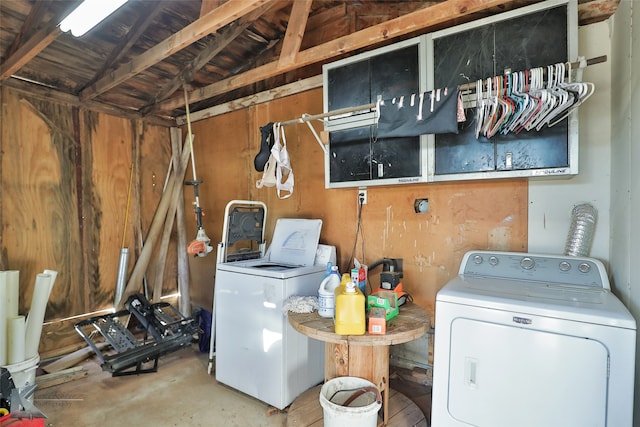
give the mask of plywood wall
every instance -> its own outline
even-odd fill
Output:
[[[20,312],[26,314],[29,309],[36,274],[50,268],[59,272],[46,312],[46,326],[40,348],[41,353],[50,353],[82,341],[73,328],[73,321],[60,322],[59,320],[113,307],[120,251],[122,246],[129,247],[133,256],[139,244],[138,237],[146,232],[161,193],[170,157],[170,143],[167,129],[37,99],[2,88],[2,113],[1,228],[0,239],[2,250],[0,269],[20,270]],[[166,284],[175,290],[175,247],[174,243]],[[132,255],[129,270],[136,260]],[[125,223],[128,198],[129,214]]]
[[[501,180],[375,187],[368,187],[368,203],[362,209],[362,234],[357,236],[357,189],[324,189],[323,152],[305,124],[286,126],[285,133],[295,179],[294,195],[286,200],[278,199],[275,188],[256,189],[255,182],[263,175],[254,169],[253,160],[260,147],[259,127],[269,122],[290,120],[304,113],[315,114],[322,112],[322,91],[318,89],[194,123],[198,173],[205,182],[202,187],[203,206],[207,211],[205,227],[213,241],[220,241],[224,208],[227,202],[234,199],[261,200],[268,205],[267,241],[278,217],[319,218],[323,220],[321,242],[337,246],[340,270],[347,271],[355,245],[355,257],[368,265],[383,257],[402,258],[404,266],[403,285],[417,303],[432,311],[437,290],[456,274],[463,254],[472,249],[526,251],[527,233],[527,182],[523,180]],[[192,297],[194,304],[210,307],[213,292],[214,264],[212,259],[202,258],[191,261],[199,266],[192,280]],[[415,198],[429,198],[430,210],[427,214],[415,214],[413,206]],[[371,287],[378,287],[380,267],[371,273]],[[314,123],[316,130],[322,131],[321,123]]]

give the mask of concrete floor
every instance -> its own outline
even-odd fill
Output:
[[[287,413],[258,400],[217,382],[214,375],[207,375],[208,354],[199,352],[196,344],[188,348],[162,356],[159,361],[158,372],[130,376],[112,377],[110,373],[102,371],[99,360],[95,356],[78,365],[89,370],[86,377],[52,387],[35,390],[34,405],[47,416],[47,427],[76,427],[99,426],[103,427],[140,426],[167,427],[171,426],[210,427],[286,427]],[[431,395],[429,387],[420,386],[410,381],[405,381],[395,372],[391,373],[391,386],[413,400],[429,419]]]
[[[54,427],[76,427],[99,426],[103,427],[140,426],[167,427],[171,426],[270,427],[281,427],[286,425],[286,414],[260,401],[217,382],[213,375],[207,375],[208,355],[199,352],[196,345],[161,357],[159,361],[158,372],[131,376],[112,377],[110,373],[102,371],[99,362],[95,357],[80,364],[89,370],[87,377],[44,389],[36,390],[34,405],[47,416],[47,425]]]

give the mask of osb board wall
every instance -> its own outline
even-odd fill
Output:
[[[20,313],[26,314],[29,309],[36,275],[46,269],[59,271],[47,308],[45,329],[40,347],[40,353],[51,353],[82,340],[73,329],[73,321],[58,320],[113,307],[120,251],[123,243],[131,250],[130,270],[133,265],[139,233],[146,231],[160,196],[170,157],[168,130],[116,117],[31,98],[2,88],[2,111],[1,228],[0,239],[1,247],[0,268],[20,270]],[[128,221],[125,234],[125,217],[132,164],[135,164]],[[175,284],[175,267],[173,277],[166,282]],[[169,265],[175,265],[175,254]]]
[[[467,250],[482,249],[525,251],[527,239],[527,182],[523,180],[489,180],[483,181],[377,187],[368,187],[368,202],[362,209],[362,235],[358,236],[355,257],[367,265],[383,257],[402,258],[404,266],[403,285],[417,303],[433,312],[436,292],[450,279],[455,276],[462,257]],[[284,201],[277,198],[275,187],[256,189],[255,182],[263,175],[254,169],[253,160],[260,147],[259,127],[269,122],[290,120],[304,113],[315,114],[322,112],[322,92],[318,89],[194,123],[192,127],[196,137],[197,171],[204,182],[201,194],[203,206],[207,211],[204,225],[213,241],[220,241],[224,208],[227,202],[233,199],[260,200],[268,205],[267,241],[270,241],[276,219],[281,217],[318,218],[323,220],[321,242],[336,246],[341,272],[348,271],[357,231],[357,189],[324,189],[323,152],[305,124],[286,126],[285,133],[295,179],[294,195]],[[192,270],[192,303],[210,308],[215,270],[213,259],[202,258],[191,261],[201,266],[201,272]],[[425,214],[415,214],[413,207],[415,198],[429,198],[430,210]],[[379,267],[370,275],[370,287],[379,287]],[[316,130],[322,130],[321,123],[314,123]]]

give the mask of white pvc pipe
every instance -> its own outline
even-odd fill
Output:
[[[0,366],[7,365],[7,336],[8,330],[7,326],[8,296],[8,290],[6,284],[6,271],[0,271]]]
[[[25,317],[21,315],[8,318],[8,338],[9,342],[8,345],[7,364],[9,365],[21,362],[25,360]]]
[[[51,290],[52,275],[48,274],[38,274],[36,278],[31,304],[26,324],[25,341],[25,358],[31,358],[37,355],[47,304]]]
[[[49,293],[48,294],[48,298],[49,298],[55,282],[57,278],[58,272],[53,270],[45,269],[43,273],[51,276]]]
[[[5,271],[6,275],[7,297],[7,318],[14,317],[18,315],[19,303],[19,270],[9,270]]]

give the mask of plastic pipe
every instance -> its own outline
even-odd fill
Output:
[[[21,315],[8,318],[8,345],[7,364],[10,365],[25,361],[25,317]]]
[[[7,337],[8,329],[7,325],[8,299],[8,289],[6,285],[6,271],[0,271],[0,366],[7,365]]]
[[[5,271],[6,275],[7,297],[7,318],[16,316],[18,315],[19,301],[19,270],[9,270]]]
[[[37,355],[47,304],[51,289],[51,274],[37,274],[29,313],[26,324],[24,355],[27,358],[31,358]]]

